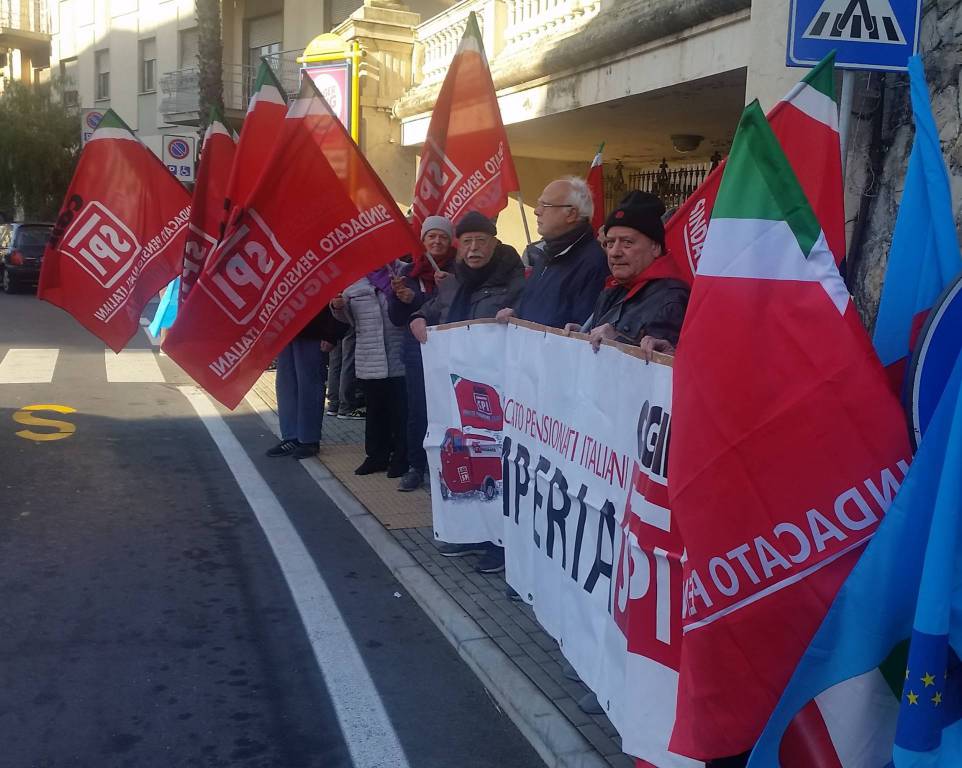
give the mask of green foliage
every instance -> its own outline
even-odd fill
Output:
[[[80,149],[80,111],[65,108],[60,99],[51,99],[54,89],[48,85],[27,85],[13,81],[0,96],[0,212],[9,217],[20,216],[33,220],[55,220],[75,169]]]

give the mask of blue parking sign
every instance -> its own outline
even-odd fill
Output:
[[[889,70],[905,71],[907,67],[908,59],[918,51],[918,45],[922,0],[791,0],[787,53],[787,66],[813,67],[832,50],[836,50],[836,65],[842,69]]]

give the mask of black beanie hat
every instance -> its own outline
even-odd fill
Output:
[[[480,232],[495,236],[497,235],[497,230],[495,225],[490,219],[479,212],[472,210],[466,214],[456,225],[456,236],[459,237],[468,232]]]
[[[661,218],[666,209],[663,202],[656,196],[652,194],[638,191],[634,191],[624,198],[619,206],[607,218],[605,224],[606,233],[612,226],[623,226],[637,230],[665,248],[665,229]]]

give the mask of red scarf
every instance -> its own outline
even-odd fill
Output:
[[[436,289],[434,268],[423,252],[413,258],[412,267],[406,276],[416,279],[420,279],[424,285],[426,293],[433,293]],[[457,252],[455,248],[450,248],[446,255],[436,260],[439,268],[446,271],[446,267],[453,262]]]
[[[674,259],[663,253],[629,283],[623,283],[612,276],[607,277],[605,284],[605,289],[618,287],[627,288],[626,300],[630,299],[649,283],[659,279],[675,279],[685,281]]]

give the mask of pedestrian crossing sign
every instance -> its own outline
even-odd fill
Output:
[[[813,67],[834,49],[837,67],[845,69],[888,70],[905,71],[908,59],[918,51],[918,45],[922,0],[791,0],[787,53],[787,66]]]

